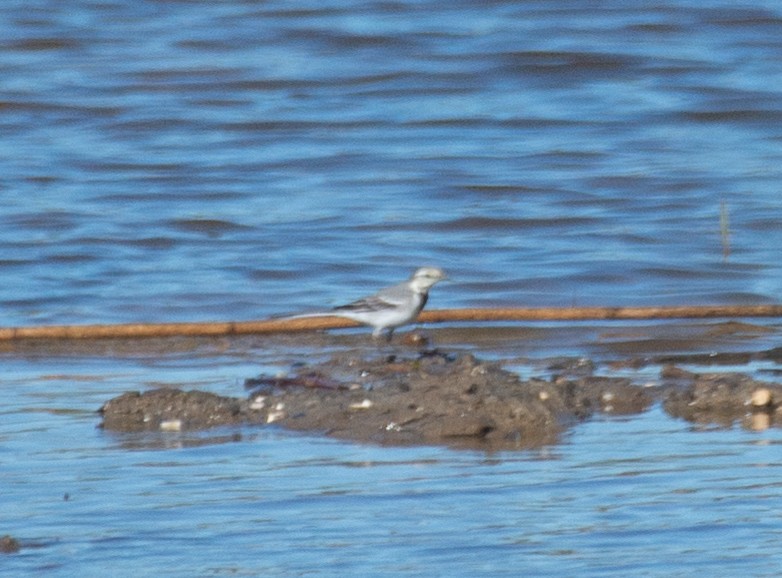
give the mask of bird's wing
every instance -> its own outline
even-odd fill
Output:
[[[358,300],[348,304],[335,307],[332,311],[381,311],[393,309],[399,306],[399,302],[393,302],[375,295]]]
[[[342,306],[335,307],[334,310],[371,311],[381,311],[396,308],[408,302],[411,297],[411,292],[406,282],[384,289],[373,295]]]

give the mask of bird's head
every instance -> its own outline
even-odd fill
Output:
[[[413,290],[419,292],[424,292],[438,282],[447,278],[446,274],[441,269],[434,267],[421,267],[415,271],[410,280],[410,285]]]

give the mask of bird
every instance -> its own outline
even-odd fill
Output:
[[[382,289],[376,293],[353,302],[324,311],[319,311],[291,316],[286,319],[294,319],[314,317],[338,317],[350,319],[373,328],[372,336],[379,339],[385,331],[388,342],[392,337],[394,329],[413,322],[427,303],[429,290],[435,284],[447,278],[443,270],[436,267],[419,267],[407,281]]]

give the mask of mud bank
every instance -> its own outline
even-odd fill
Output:
[[[245,384],[250,393],[246,398],[223,397],[204,392],[169,389],[125,393],[107,402],[101,409],[104,429],[119,431],[182,431],[237,424],[274,424],[293,430],[312,432],[353,441],[397,445],[421,444],[490,450],[521,449],[556,443],[566,429],[599,413],[631,415],[642,412],[658,400],[670,415],[694,422],[728,424],[742,419],[747,427],[757,427],[759,418],[767,427],[781,420],[782,385],[755,381],[740,374],[694,374],[669,365],[662,369],[660,387],[651,388],[635,385],[626,379],[592,375],[595,365],[585,360],[555,361],[549,369],[556,369],[558,378],[522,380],[496,363],[482,361],[468,354],[452,355],[435,349],[406,357],[391,356],[368,359],[349,354],[337,356],[325,363],[303,366],[293,375],[281,378],[263,377],[248,379]]]
[[[217,425],[273,423],[294,430],[317,432],[343,439],[384,444],[428,444],[487,449],[509,449],[533,447],[556,442],[566,428],[599,412],[636,413],[644,410],[654,401],[647,392],[623,379],[590,376],[552,380],[535,379],[523,381],[497,364],[483,362],[470,355],[450,355],[436,350],[408,358],[386,357],[368,360],[348,355],[334,358],[328,363],[305,367],[292,377],[249,379],[246,384],[251,393],[247,399],[220,397],[209,393],[168,389],[126,393],[107,402],[101,409],[104,429],[121,431],[200,429]]]
[[[109,401],[99,410],[103,417],[102,427],[109,430],[130,432],[135,431],[173,431],[196,430],[225,425],[252,424],[266,423],[263,415],[251,409],[249,401],[237,398],[220,396],[202,391],[184,391],[172,388],[161,388],[141,393],[137,391],[127,392]]]

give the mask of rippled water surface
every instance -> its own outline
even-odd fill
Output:
[[[404,277],[419,264],[441,265],[453,280],[434,289],[430,307],[777,303],[782,292],[782,9],[777,2],[670,1],[629,8],[626,2],[301,2],[5,1],[0,7],[0,325],[247,320],[346,301]],[[173,384],[241,396],[243,379],[347,347],[366,347],[361,333],[337,334],[321,349],[290,338],[81,346],[71,349],[3,347],[0,416],[0,530],[22,541],[22,553],[0,559],[0,573],[56,575],[229,575],[465,575],[779,575],[782,571],[780,432],[690,427],[654,409],[631,419],[599,419],[577,427],[557,446],[534,452],[490,455],[441,449],[364,447],[267,428],[162,436],[114,436],[97,429],[96,407],[121,391]],[[779,324],[769,319],[762,333],[715,337],[707,324],[438,328],[432,332],[438,344],[504,360],[580,354],[608,361],[628,352],[751,350],[778,346]],[[640,384],[657,379],[655,369],[628,373]],[[772,380],[778,367],[744,367]]]

